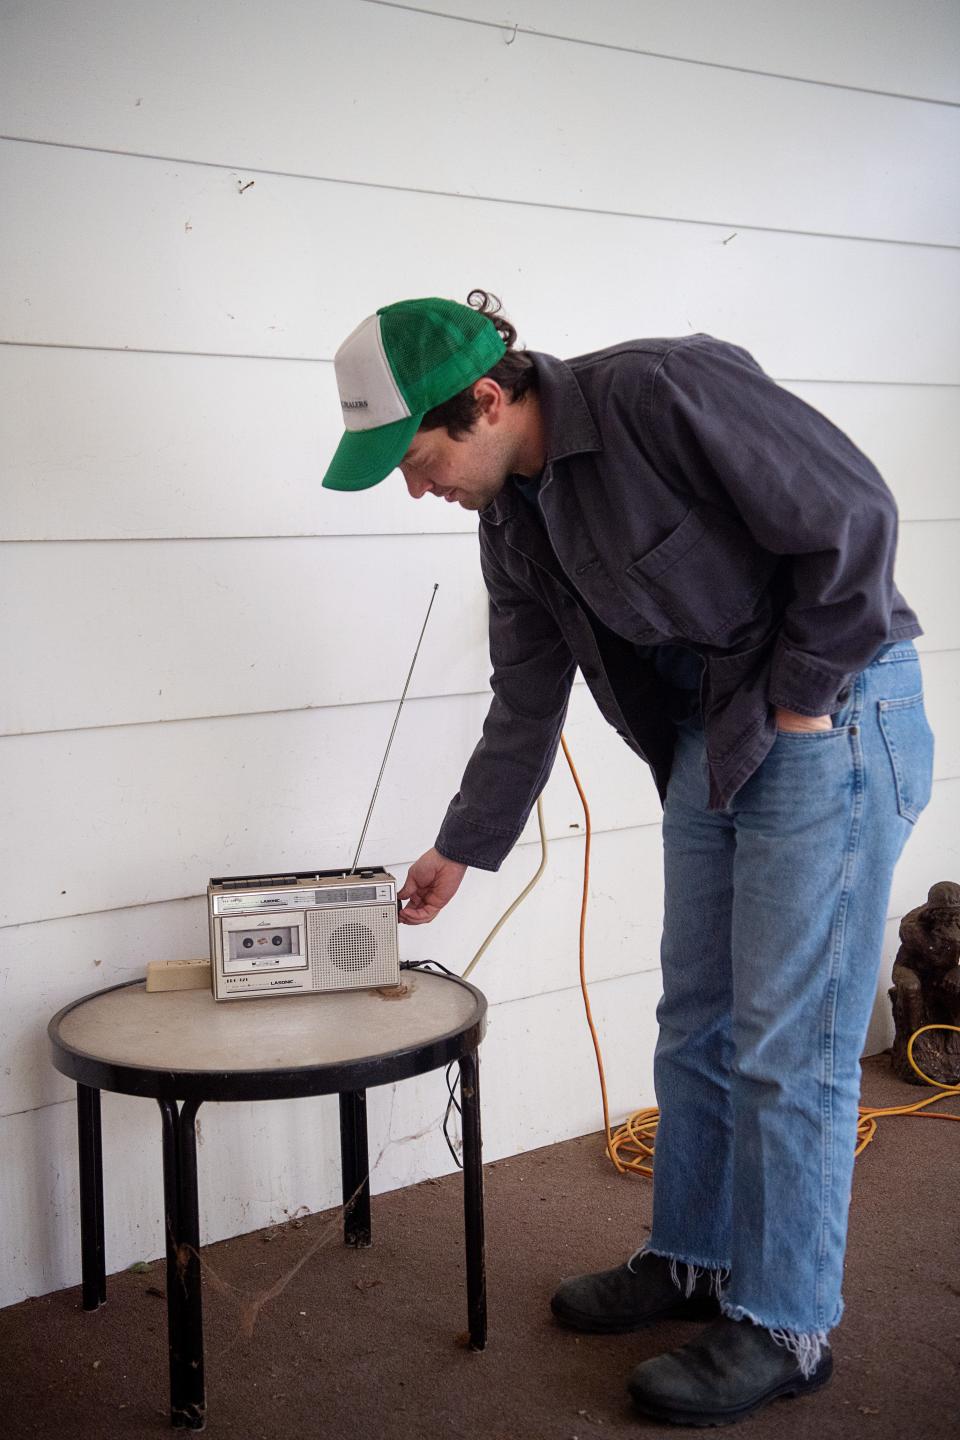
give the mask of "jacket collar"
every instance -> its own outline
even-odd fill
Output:
[[[529,351],[537,376],[539,399],[545,424],[547,445],[544,472],[545,477],[554,462],[576,454],[603,450],[600,436],[574,372],[564,361],[545,353]],[[493,502],[479,513],[481,520],[498,526],[513,514],[519,500],[509,482]]]

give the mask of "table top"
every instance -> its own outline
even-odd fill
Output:
[[[208,990],[146,992],[145,981],[130,982],[83,997],[57,1012],[48,1027],[54,1066],[64,1074],[93,1088],[164,1098],[210,1100],[270,1099],[358,1090],[420,1074],[455,1060],[477,1047],[485,1031],[486,999],[480,991],[458,978],[419,970],[403,972],[400,991],[362,990],[217,1002]]]

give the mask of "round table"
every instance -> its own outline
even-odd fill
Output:
[[[401,991],[373,990],[215,1002],[209,991],[146,992],[144,981],[129,982],[79,999],[56,1013],[48,1027],[54,1067],[77,1082],[83,1308],[92,1311],[106,1300],[100,1095],[101,1089],[156,1099],[162,1114],[167,1303],[172,1425],[200,1429],[206,1419],[195,1122],[202,1101],[268,1100],[337,1093],[339,1098],[345,1244],[363,1247],[371,1242],[366,1090],[460,1062],[468,1321],[471,1347],[482,1350],[486,1340],[486,1314],[478,1047],[485,1031],[487,1002],[480,991],[458,978],[413,967],[403,970]]]

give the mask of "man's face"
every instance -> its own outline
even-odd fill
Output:
[[[399,466],[411,497],[418,499],[429,493],[471,511],[479,511],[492,502],[501,491],[511,470],[515,443],[502,426],[491,425],[485,415],[481,415],[472,431],[458,439],[453,439],[444,428],[418,431]]]

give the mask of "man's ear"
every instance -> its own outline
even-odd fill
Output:
[[[505,395],[501,386],[495,381],[487,377],[483,377],[474,384],[473,394],[483,413],[488,419],[495,420],[501,412],[505,403]]]

